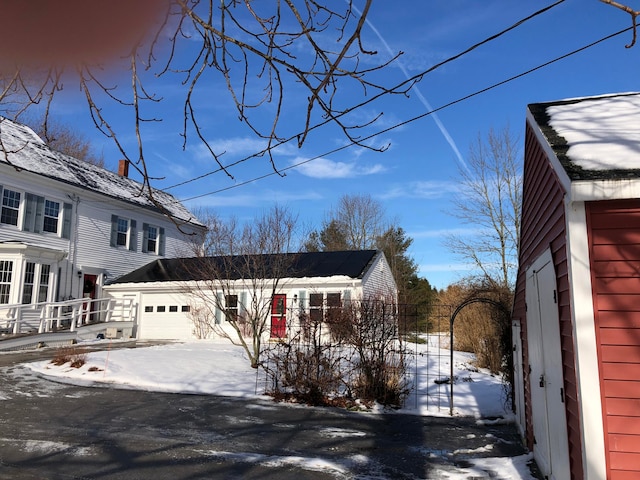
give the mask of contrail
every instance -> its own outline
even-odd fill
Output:
[[[435,121],[436,125],[452,149],[459,163],[467,172],[469,171],[468,167],[461,154],[455,142],[444,125],[439,118],[438,113],[433,113],[429,116]],[[390,56],[393,57],[394,53],[393,51],[380,33],[368,18],[364,20],[378,38],[385,48]],[[417,85],[414,85],[413,88],[422,104],[430,111],[434,110],[431,105],[421,92]],[[402,63],[397,59],[397,64],[407,79],[411,79],[411,76]],[[363,13],[354,5],[351,7],[360,15]],[[348,3],[349,3],[349,0],[344,0]]]

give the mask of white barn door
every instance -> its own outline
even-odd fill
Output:
[[[527,271],[526,282],[527,328],[530,374],[530,383],[533,432],[535,441],[534,448],[534,456],[544,476],[551,479],[562,480],[570,478],[570,472],[563,378],[560,334],[556,287],[556,277],[550,251],[548,249]]]

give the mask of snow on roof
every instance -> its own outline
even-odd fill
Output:
[[[10,165],[18,171],[26,171],[72,185],[159,212],[162,210],[149,198],[149,193],[141,183],[105,169],[53,150],[49,147],[28,127],[0,117],[0,163]],[[203,225],[175,197],[161,190],[152,189],[154,200],[169,214],[176,219],[198,225]]]
[[[529,109],[565,169],[572,179],[634,178],[640,176],[640,93],[633,92],[592,97],[579,98],[547,103],[530,105]]]

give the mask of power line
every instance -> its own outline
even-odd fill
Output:
[[[384,96],[396,93],[402,90],[409,90],[412,85],[421,81],[428,74],[458,59],[484,45],[496,39],[517,28],[525,23],[557,6],[566,0],[559,0],[554,3],[537,11],[495,34],[494,34],[471,46],[461,52],[446,59],[388,89],[373,96],[366,100],[347,109],[333,118],[339,118],[358,109],[371,103]],[[169,190],[202,179],[219,172],[238,165],[253,158],[261,157],[266,153],[301,136],[305,132],[300,132],[278,142],[272,146],[247,156],[229,164],[211,171],[165,188],[162,190]],[[310,132],[331,122],[331,118],[310,127],[306,132]],[[346,145],[350,146],[354,144],[353,142]]]
[[[523,72],[459,98],[434,109],[401,122],[360,139],[363,142],[408,124],[429,116],[435,113],[472,98],[520,78],[588,49],[617,36],[632,30],[635,27],[629,27],[615,33],[605,36],[598,40],[560,56]],[[305,160],[281,169],[277,172],[272,172],[220,189],[206,193],[182,199],[183,202],[219,193],[257,181],[293,169],[310,162],[333,154],[351,147],[358,144],[352,142],[328,151],[324,153]]]

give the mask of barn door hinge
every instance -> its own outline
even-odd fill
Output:
[[[539,380],[539,386],[542,388],[546,387],[545,386],[545,379],[543,374],[541,374]]]
[[[553,295],[554,304],[555,303],[557,303],[557,292],[554,288]]]

